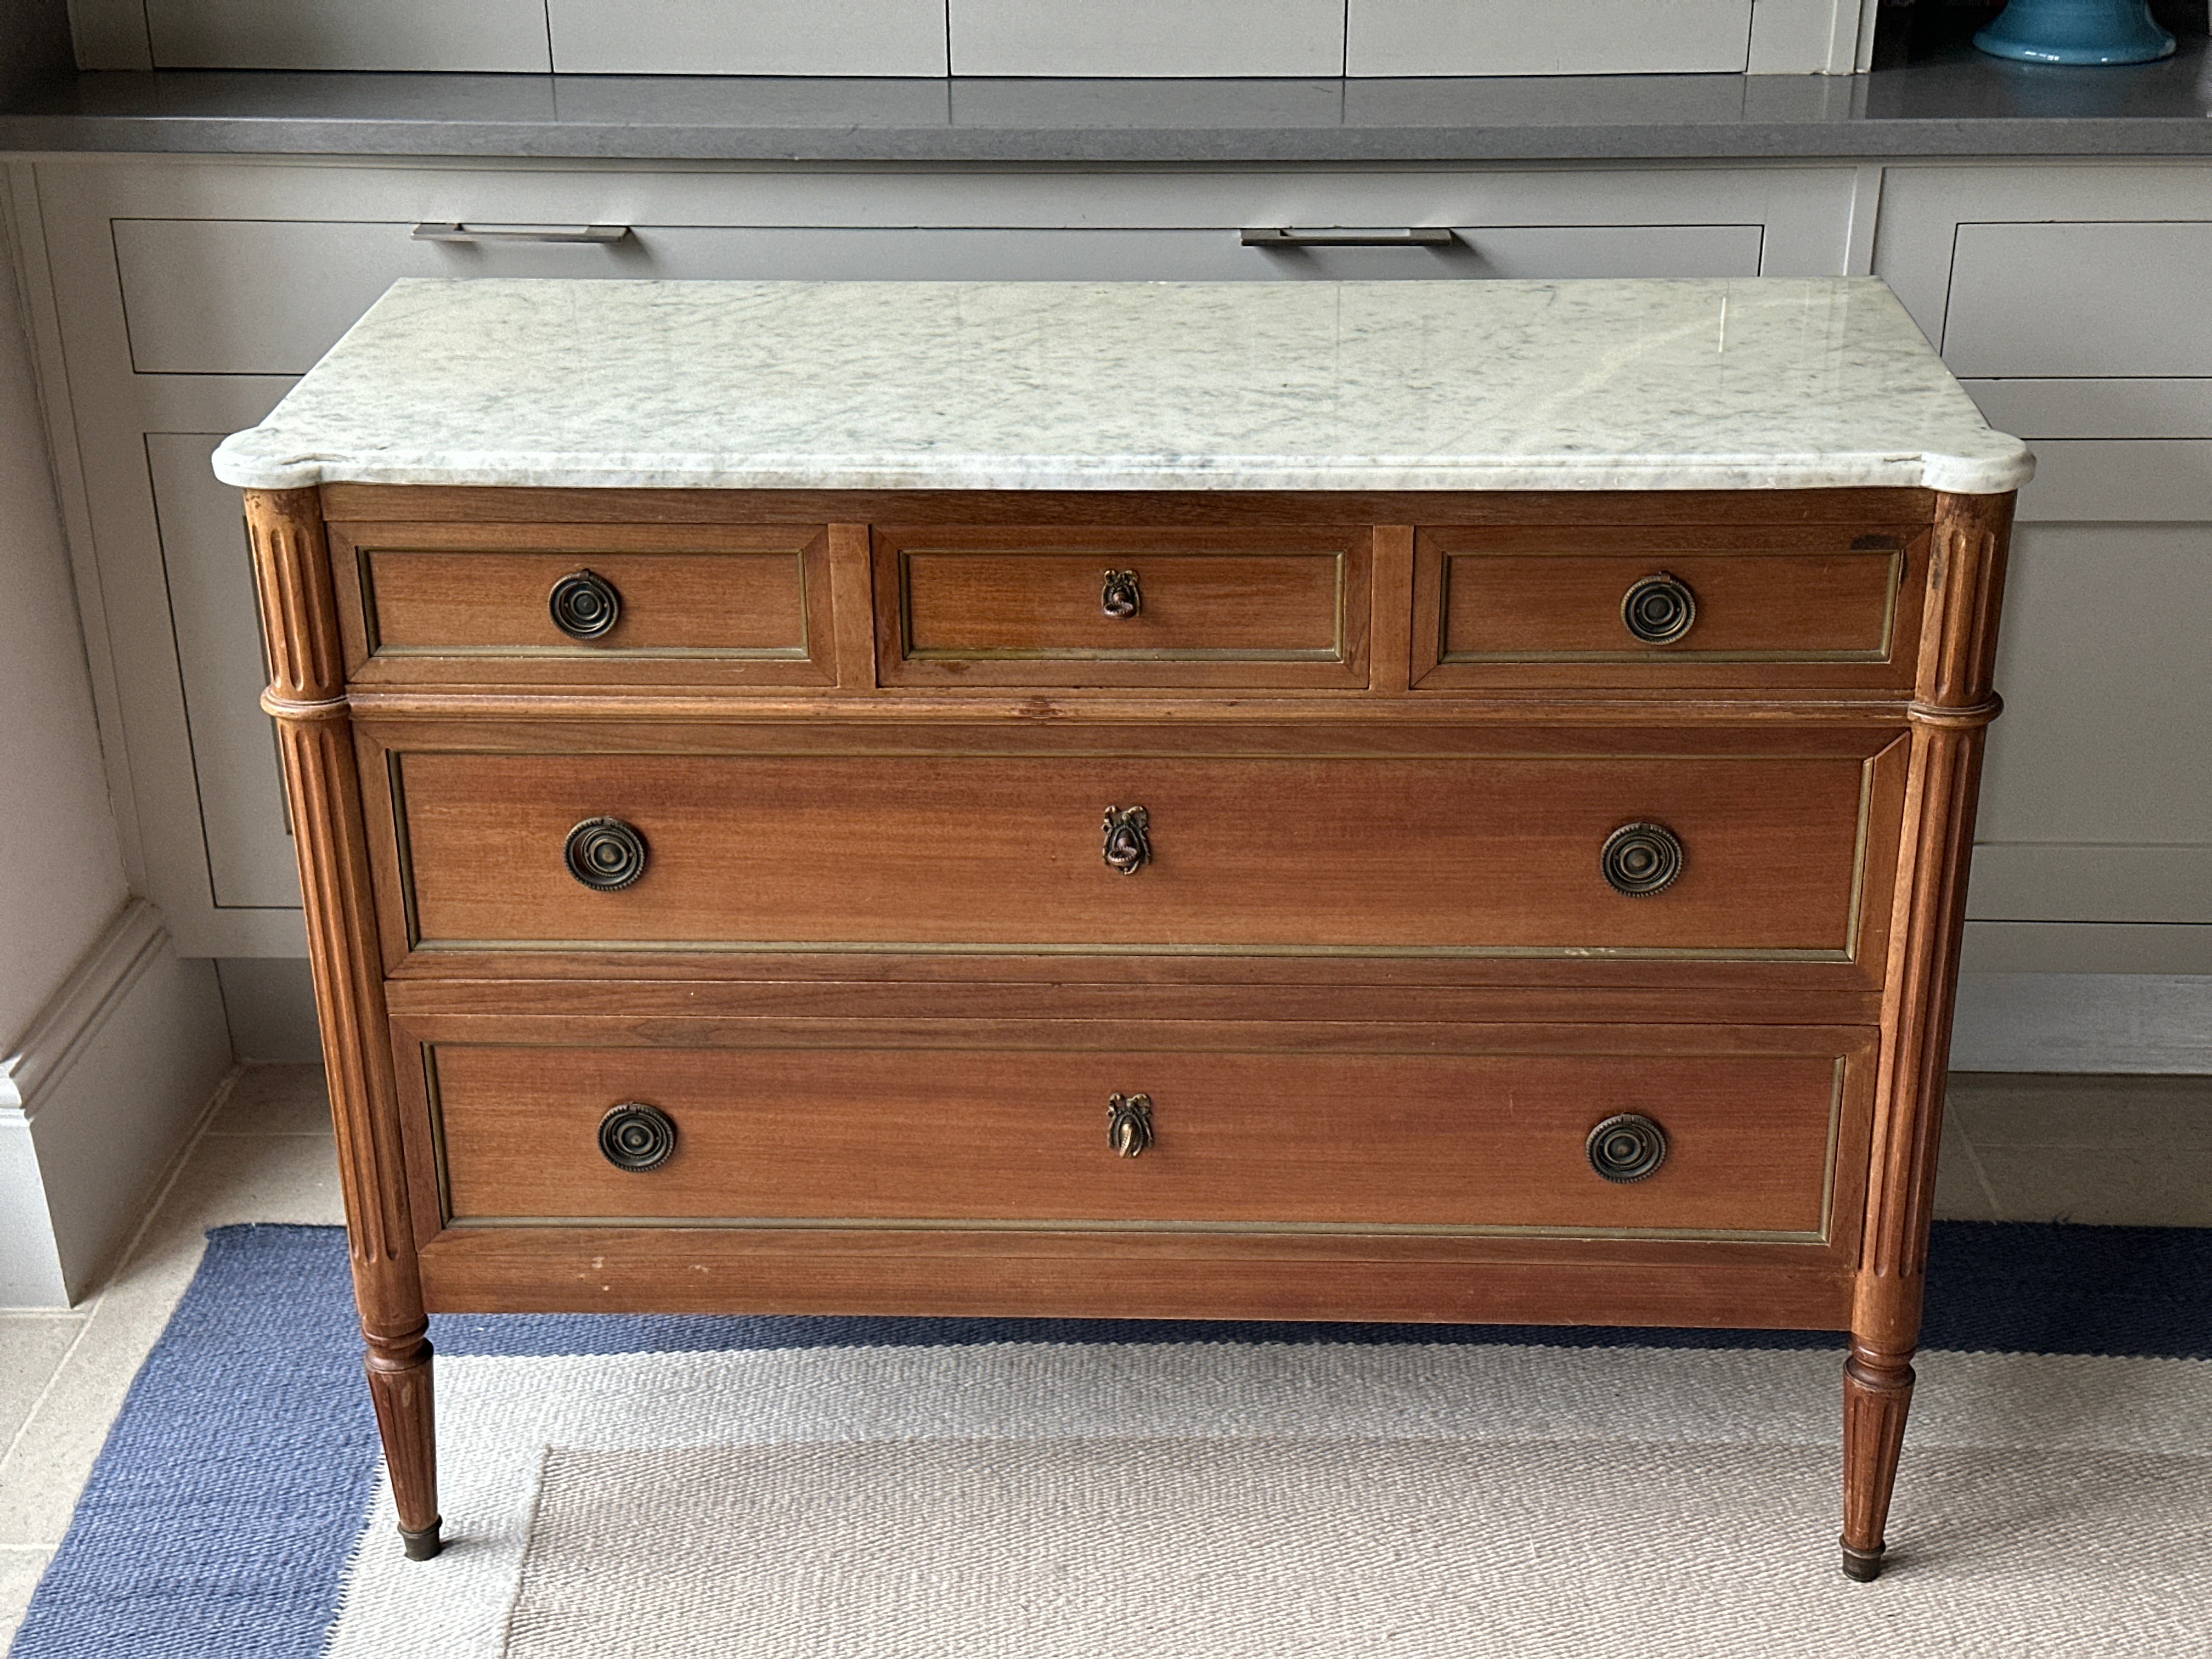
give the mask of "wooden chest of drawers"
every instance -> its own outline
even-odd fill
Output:
[[[651,1310],[1481,1321],[1847,1328],[1845,1570],[1873,1576],[1910,1393],[1954,969],[2011,496],[1897,485],[1658,490],[474,487],[336,480],[248,494],[340,1135],[372,1382],[410,1552],[436,1550],[427,1310]]]

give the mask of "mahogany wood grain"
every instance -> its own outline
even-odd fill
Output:
[[[1900,592],[1917,592],[1928,540],[1924,524],[1864,532],[1854,526],[1740,527],[1723,524],[1693,527],[1446,527],[1421,532],[1417,553],[1416,676],[1424,690],[1537,684],[1586,692],[1607,688],[1828,686],[1901,691],[1911,686],[1917,658],[1918,611],[1896,603]],[[1687,585],[1696,600],[1693,625],[1678,643],[1651,647],[1631,635],[1622,617],[1623,599],[1635,582],[1664,572]]]
[[[1851,1354],[1845,1369],[1845,1520],[1841,1541],[1844,1572],[1865,1580],[1880,1572],[1886,1524],[1915,1376],[1910,1364],[1918,1340],[1960,945],[1963,930],[1979,771],[1987,724],[1999,711],[1991,684],[2013,508],[2013,497],[1939,496],[1924,612],[1894,927],[1883,1018],[1884,1044],[1875,1113],[1863,1260],[1854,1302]]]
[[[1850,759],[1666,760],[1032,759],[879,757],[858,759],[404,753],[397,764],[415,943],[483,942],[1055,950],[1091,954],[1130,950],[1692,951],[1850,955],[1868,767]],[[588,890],[568,874],[561,854],[572,825],[600,815],[635,825],[652,851],[642,879],[616,893]],[[1603,880],[1600,851],[1614,830],[1639,820],[1666,824],[1686,847],[1681,878],[1661,894],[1625,898]],[[1125,876],[1103,860],[1103,812],[1117,805],[1149,811],[1152,861]]]
[[[1628,1024],[1606,999],[1587,1000],[1575,1023],[1515,1023],[1505,1010],[1474,1008],[1474,1020],[1425,1024],[1346,1015],[1291,1021],[1272,997],[1245,996],[1234,1018],[1180,1018],[1166,1010],[1143,1020],[1066,998],[1060,1018],[979,1018],[966,996],[941,996],[935,1005],[844,1018],[796,1018],[700,999],[697,988],[608,983],[603,999],[551,995],[510,984],[480,1000],[428,996],[395,1005],[392,1026],[421,1242],[437,1236],[447,1173],[439,1138],[456,1111],[447,1059],[458,1054],[526,1074],[462,1103],[501,1114],[574,1091],[571,1066],[606,1067],[607,1099],[577,1105],[592,1127],[627,1086],[672,1066],[726,1126],[740,1121],[749,1097],[743,1083],[758,1067],[782,1068],[798,1079],[884,1065],[908,1068],[939,1092],[969,1064],[1006,1068],[1098,1066],[1215,1066],[1222,1085],[1235,1089],[1242,1072],[1220,1066],[1219,1056],[1244,1056],[1288,1078],[1271,1115],[1290,1121],[1328,1076],[1378,1079],[1351,1121],[1401,1121],[1421,1097],[1390,1087],[1398,1068],[1439,1090],[1446,1109],[1478,1115],[1460,1133],[1486,1135],[1530,1098],[1565,1111],[1574,1103],[1595,1109],[1607,1085],[1639,1090],[1658,1077],[1684,1079],[1683,1122],[1693,1122],[1754,1077],[1775,1079],[1771,1095],[1739,1097],[1747,1119],[1793,1099],[1788,1079],[1798,1079],[1799,1132],[1820,1140],[1826,1173],[1814,1179],[1829,1195],[1814,1235],[1838,1269],[1856,1262],[1876,1032],[1869,1027]],[[1217,1228],[1187,1245],[1210,1253],[1303,1251],[1319,1259],[1577,1261],[1589,1248],[1619,1261],[1677,1261],[1648,1240],[1603,1236],[1598,1220],[1584,1213],[1572,1233],[1550,1241],[1462,1230],[1393,1234],[1341,1224],[1334,1232],[1259,1231],[1241,1244]],[[975,1235],[990,1248],[1023,1255],[1048,1248],[1034,1226]],[[894,1079],[854,1107],[898,1119],[906,1098]],[[1730,1164],[1784,1131],[1765,1124],[1728,1135]],[[1579,1173],[1582,1188],[1644,1203],[1665,1186],[1615,1189]],[[1316,1156],[1310,1170],[1291,1165],[1295,1179],[1329,1186],[1340,1159]],[[1078,1109],[1103,1152],[1103,1092]],[[961,1145],[964,1110],[956,1100],[945,1114],[941,1139]],[[784,1136],[754,1136],[747,1158],[771,1163]],[[992,1109],[1012,1109],[1016,1139],[1036,1136],[1024,1106],[1002,1099]],[[1456,1103],[1447,1085],[1462,1076],[1490,1091]],[[532,1158],[570,1168],[540,1135],[528,1134]],[[849,1169],[866,1170],[875,1139],[863,1131]],[[837,1126],[800,1123],[789,1139],[798,1146]],[[861,1247],[824,1232],[820,1247],[835,1251]],[[1667,1244],[1706,1250],[1717,1234]],[[1738,1176],[1724,1173],[1685,1184],[1725,1186]],[[817,1164],[834,1188],[846,1165]],[[1540,1075],[1559,1084],[1547,1097],[1528,1081]],[[927,1231],[890,1230],[927,1243],[946,1227]],[[1235,1194],[1239,1179],[1224,1170],[1219,1190]],[[1526,1154],[1504,1147],[1495,1157],[1509,1164]],[[646,1097],[672,1112],[673,1096]],[[532,1078],[556,1073],[542,1093]],[[913,1130],[931,1157],[927,1129]],[[1127,1238],[1168,1237],[1144,1229]],[[624,1175],[617,1189],[645,1179]],[[1280,1164],[1280,1148],[1261,1152]],[[1343,1103],[1316,1107],[1342,1115]]]
[[[1241,530],[1109,531],[1035,525],[1013,526],[877,527],[874,535],[879,668],[885,684],[1099,687],[1364,687],[1366,677],[1370,532],[1363,526]],[[1108,570],[1133,572],[1140,595],[1136,614],[1116,617],[1103,609],[1103,577]]]
[[[342,650],[333,586],[315,491],[246,492],[246,512],[271,676],[262,705],[276,720],[298,853],[303,904],[337,1144],[354,1283],[366,1346],[366,1375],[391,1474],[400,1527],[411,1557],[437,1553],[440,1534],[433,1433],[432,1353],[416,1254],[404,1131],[386,1024],[367,839],[343,690]]]
[[[875,656],[875,605],[868,527],[864,524],[841,522],[829,526],[827,538],[835,635],[837,686],[843,693],[873,692],[878,680]]]
[[[1907,735],[1906,703],[1829,714],[1825,705],[1776,705],[1773,720],[1756,720],[1738,708],[1684,711],[1658,701],[1584,704],[1547,714],[1523,701],[1472,712],[1407,696],[1386,702],[1229,699],[1183,702],[1167,697],[1097,704],[1032,699],[980,712],[959,700],[885,695],[878,700],[794,704],[748,697],[718,701],[714,720],[671,720],[661,694],[646,694],[592,717],[574,717],[553,694],[538,694],[536,716],[485,715],[471,704],[426,706],[400,716],[386,715],[382,696],[351,697],[356,727],[392,751],[538,752],[592,755],[898,757],[1203,757],[1392,758],[1745,758],[1869,759]]]
[[[369,523],[330,526],[331,555],[349,676],[356,685],[607,685],[828,686],[831,682],[827,545],[821,526],[693,526]],[[561,578],[585,568],[611,583],[621,597],[620,619],[605,635],[578,641],[554,626],[548,599]]]
[[[1837,1329],[1849,1315],[1850,1276],[1819,1263],[1812,1247],[1765,1244],[1766,1260],[1741,1264],[1688,1254],[1721,1246],[1679,1246],[1675,1262],[1626,1267],[1585,1250],[1571,1261],[1382,1261],[1200,1255],[1212,1236],[1180,1239],[1182,1255],[1128,1253],[1129,1270],[1118,1272],[1126,1235],[1090,1236],[1068,1254],[1021,1255],[931,1250],[913,1235],[885,1235],[881,1255],[821,1249],[818,1240],[698,1229],[451,1230],[423,1249],[424,1283],[434,1310],[451,1312],[608,1311],[885,1314],[902,1316],[1249,1319]],[[755,1249],[760,1242],[815,1249]]]
[[[1370,629],[1370,690],[1382,696],[1401,696],[1410,690],[1413,678],[1411,663],[1416,532],[1411,525],[1376,525],[1373,534],[1372,619]]]
[[[1417,493],[532,490],[336,485],[249,499],[332,1085],[372,1388],[411,1548],[436,1537],[425,1308],[1396,1319],[1847,1328],[1844,1559],[1855,1577],[1876,1571],[1912,1382],[1951,1004],[2010,502],[1914,491]],[[598,558],[651,598],[602,648],[502,631],[552,563]],[[1569,1128],[1632,1087],[1677,1137],[1675,1159],[1641,1190],[1574,1175]],[[686,1135],[665,1180],[617,1175],[574,1143],[636,1075],[678,1104]],[[1050,597],[1060,557],[1175,558],[1145,643]],[[647,876],[627,893],[588,893],[559,868],[568,824],[598,812],[634,817],[653,845]],[[1597,879],[1596,846],[1630,817],[1670,823],[1690,848],[1675,889],[1628,901]],[[1698,592],[1698,626],[1674,648],[1623,643],[1619,589],[1662,568]],[[1162,1139],[1140,1159],[1108,1153],[1100,1089],[1153,1092]],[[1108,804],[1148,806],[1155,861],[1127,878],[1103,866],[1098,819]],[[801,633],[784,609],[714,586],[779,551],[800,574]],[[1333,635],[1317,646],[1296,558],[1340,555]],[[1180,580],[1209,559],[1255,562],[1193,609]],[[684,1225],[731,1193],[783,1225]],[[603,1225],[622,1191],[661,1193],[657,1225]]]
[[[1451,985],[1387,979],[1374,964],[1350,963],[1329,983],[1304,983],[1267,976],[1273,959],[1217,958],[1214,975],[1202,978],[1188,958],[864,958],[800,963],[791,957],[722,957],[536,953],[484,956],[439,952],[417,956],[386,983],[387,1003],[395,1014],[502,1014],[579,1020],[604,1016],[635,1022],[641,1040],[711,1043],[714,1021],[879,1019],[937,1022],[953,1013],[970,1019],[1073,1020],[1107,1026],[1128,1019],[1236,1020],[1247,1017],[1260,990],[1271,1020],[1328,1023],[1313,1029],[1353,1032],[1370,1023],[1568,1024],[1599,1017],[1630,1026],[1875,1024],[1881,1011],[1878,991],[1838,991],[1834,965],[1628,961],[1593,964],[1508,958],[1413,964],[1450,975]],[[1817,969],[1829,981],[1806,983],[1797,975]]]
[[[849,1049],[656,1050],[440,1045],[430,1051],[451,1218],[889,1220],[1430,1227],[1821,1235],[1841,1065],[1827,1059],[1287,1054],[1251,1050]],[[1622,1111],[1648,1115],[1666,1129],[1669,1151],[1656,1173],[1633,1184],[1607,1181],[1592,1170],[1583,1143],[1597,1123]],[[655,1106],[678,1125],[675,1154],[646,1173],[619,1169],[600,1154],[597,1126],[612,1107],[634,1101]],[[1147,1096],[1158,1139],[1139,1157],[1120,1157],[1107,1143],[1109,1097]]]
[[[1936,495],[1925,489],[1880,488],[1758,491],[1192,491],[740,490],[407,486],[343,483],[322,486],[325,514],[335,520],[447,520],[498,523],[771,524],[844,521],[890,524],[1273,525],[1372,523],[1534,525],[1926,524],[1931,520]]]
[[[1825,687],[1795,696],[1765,688],[1570,694],[1534,690],[1399,694],[1219,690],[1167,687],[1143,691],[965,689],[957,696],[894,689],[860,697],[842,686],[835,696],[802,698],[766,689],[746,696],[744,714],[769,726],[780,721],[811,724],[830,743],[858,743],[863,732],[995,721],[1001,747],[1021,740],[1018,734],[1054,726],[1111,728],[1143,724],[1163,731],[1178,725],[1267,725],[1318,718],[1372,727],[1450,729],[1481,726],[1679,728],[1688,724],[1710,724],[1720,742],[1759,726],[1865,728],[1902,726],[1909,697]],[[348,699],[361,720],[547,725],[576,728],[636,722],[646,714],[678,745],[693,743],[692,727],[733,727],[732,699],[723,694],[683,688],[558,688],[538,692],[471,687],[394,688],[353,688]]]

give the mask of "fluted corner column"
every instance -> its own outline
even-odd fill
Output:
[[[1872,1140],[1871,1175],[1844,1379],[1844,1523],[1841,1539],[1843,1571],[1862,1581],[1876,1577],[1915,1377],[1911,1362],[1918,1344],[1942,1113],[1985,726],[2001,709],[1991,683],[2014,497],[1938,495],[1914,696],[1902,842],[1883,1006],[1883,1032]]]
[[[272,678],[261,703],[276,722],[295,838],[316,999],[334,1120],[353,1275],[367,1351],[365,1365],[408,1555],[417,1559],[434,1556],[441,1547],[433,1425],[432,1359],[410,1208],[362,805],[355,765],[337,608],[317,489],[246,492],[257,587]]]

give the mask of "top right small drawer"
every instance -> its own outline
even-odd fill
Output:
[[[1921,617],[1917,598],[1925,583],[1928,526],[1443,526],[1417,532],[1412,682],[1418,690],[1486,690],[1517,686],[1595,689],[1738,689],[1908,690],[1913,682]]]

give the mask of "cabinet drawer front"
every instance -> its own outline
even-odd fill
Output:
[[[1919,635],[1915,578],[1924,579],[1927,535],[1923,526],[1860,531],[1850,526],[1752,528],[1717,526],[1669,528],[1443,528],[1417,534],[1414,680],[1423,689],[1462,689],[1515,683],[1620,686],[1769,684],[1910,688]],[[1630,607],[1662,588],[1657,605],[1631,623]]]
[[[2212,345],[2202,327],[2176,325],[2183,318],[2201,319],[2212,298],[2212,222],[2180,220],[2096,222],[1960,223],[1954,234],[1951,277],[1941,342],[1947,363],[1960,375],[1999,377],[2212,376]]]
[[[429,752],[398,756],[394,773],[411,944],[585,949],[603,945],[856,950],[1445,954],[1457,951],[1723,953],[1842,960],[1855,948],[1863,847],[1863,823],[1895,810],[1873,786],[1880,763],[1855,756],[1629,759],[875,756],[496,755]],[[1662,891],[1626,897],[1607,884],[1601,856],[1613,832],[1635,822],[1664,825],[1682,847],[1680,877]],[[618,890],[589,890],[568,872],[563,851],[574,825],[605,816],[635,828],[646,850],[641,875]],[[1147,858],[1125,874],[1107,860],[1109,809],[1144,809]]]
[[[330,529],[350,678],[362,684],[420,683],[586,684],[698,682],[824,684],[830,633],[814,612],[827,605],[826,536],[823,526],[688,526],[333,524]]]
[[[453,1220],[848,1221],[1373,1229],[1686,1230],[1817,1237],[1825,1231],[1830,1159],[1845,1072],[1841,1043],[1832,1054],[1658,1057],[1620,1054],[1357,1054],[915,1048],[686,1050],[434,1045],[427,1051],[447,1214]],[[1596,1125],[1620,1113],[1648,1116],[1666,1137],[1656,1171],[1627,1183],[1598,1175],[1586,1143]],[[673,1151],[651,1169],[619,1168],[600,1147],[602,1120],[623,1104],[647,1105],[673,1125]],[[1144,1095],[1152,1139],[1139,1156],[1121,1156],[1109,1140],[1111,1097]]]
[[[875,537],[881,678],[890,684],[1352,686],[1364,684],[1370,532],[1364,529],[1147,532],[935,529],[878,531]]]
[[[629,235],[615,244],[492,241],[461,246],[412,239],[412,219],[113,217],[112,233],[131,365],[138,374],[303,374],[395,280],[405,277],[536,277],[577,279],[1179,281],[1750,276],[1760,271],[1765,201],[1735,222],[1610,223],[1611,203],[1591,224],[1456,222],[1457,241],[1439,252],[1390,248],[1304,249],[1290,255],[1240,243],[1238,218],[1135,226],[914,225],[911,183],[901,182],[909,198],[899,226],[630,222]],[[416,216],[480,221],[623,218],[640,185],[635,173],[590,195],[589,209],[556,213],[507,183],[455,189],[434,181],[421,194],[443,206]],[[1372,205],[1373,188],[1275,185],[1246,208],[1299,224],[1434,222],[1435,208],[1400,202],[1396,219]],[[780,210],[805,216],[839,210],[817,200]],[[978,201],[971,184],[949,214],[973,215]],[[1101,212],[1096,202],[1079,199],[1058,210],[1075,216]],[[1496,197],[1495,179],[1475,180],[1470,194]],[[1031,205],[996,204],[992,210],[1030,214]],[[720,205],[742,218],[758,207]],[[1723,216],[1702,201],[1697,215]]]

